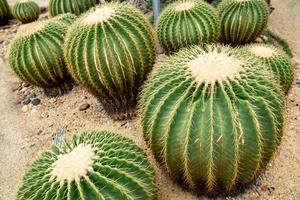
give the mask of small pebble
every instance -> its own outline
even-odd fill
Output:
[[[79,110],[82,111],[87,110],[90,106],[90,104],[86,103],[84,103],[80,105]]]
[[[21,109],[22,112],[26,113],[29,109],[28,105],[24,105]]]
[[[23,105],[27,105],[32,101],[28,98],[27,98],[23,101],[22,102]]]
[[[20,90],[22,85],[20,82],[17,82],[13,84],[12,89],[13,92]]]
[[[32,105],[34,105],[35,106],[40,104],[41,100],[39,98],[35,98],[31,101]]]

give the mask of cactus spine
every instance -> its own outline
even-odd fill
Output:
[[[191,189],[200,190],[204,188],[209,192],[218,189],[230,190],[236,185],[250,182],[269,161],[281,140],[283,121],[283,98],[278,83],[271,78],[272,74],[267,70],[261,67],[261,62],[239,50],[223,46],[207,46],[203,49],[198,47],[180,51],[177,55],[171,57],[156,69],[145,85],[140,101],[140,115],[145,139],[152,150],[156,158],[176,180],[185,182]]]
[[[13,6],[12,10],[12,13],[14,17],[23,23],[23,24],[32,22],[37,20],[39,16],[40,12],[39,5],[38,7],[37,3],[31,0],[20,0]]]
[[[6,0],[0,0],[0,25],[2,25],[6,24],[6,23],[8,20],[10,16],[10,10],[8,4]]]
[[[51,19],[51,20],[56,21],[62,23],[67,26],[69,26],[73,24],[77,18],[77,16],[73,14],[69,13],[65,13],[67,14],[61,14],[56,16],[52,18]]]
[[[180,48],[198,44],[210,43],[215,42],[218,38],[220,31],[220,21],[216,10],[214,7],[203,1],[191,0],[182,0],[171,4],[164,9],[158,20],[157,31],[159,41],[161,45],[167,52],[171,52],[178,51]]]
[[[155,56],[154,41],[150,26],[140,11],[128,4],[122,3],[108,3],[92,9],[75,22],[67,34],[65,48],[65,55],[69,70],[73,78],[79,83],[86,87],[98,97],[99,97],[105,108],[114,118],[123,118],[127,116],[136,104],[136,98],[139,88],[143,82],[154,63]]]
[[[218,5],[218,9],[220,13],[221,21],[221,40],[226,43],[238,44],[242,44],[247,43],[253,41],[263,32],[267,25],[269,13],[269,9],[267,4],[265,0],[224,0]]]
[[[293,71],[291,63],[289,57],[283,52],[274,46],[273,45],[261,44],[253,44],[251,45],[245,46],[243,49],[248,53],[249,53],[253,56],[254,56],[263,61],[268,68],[272,71],[280,83],[284,91],[288,91],[293,80]]]
[[[31,84],[46,88],[55,87],[60,85],[66,81],[69,77],[63,56],[63,51],[62,46],[64,42],[64,35],[68,27],[60,23],[50,20],[43,22],[34,22],[30,24],[21,26],[18,30],[16,37],[12,41],[10,45],[8,55],[9,59],[9,63],[12,68],[21,79]]]
[[[54,17],[54,16],[65,13],[72,13],[76,15],[80,15],[81,13],[85,12],[91,8],[92,7],[96,5],[96,0],[49,0],[49,10],[50,16]]]
[[[107,199],[124,200],[128,199],[141,200],[152,200],[156,199],[157,194],[155,186],[154,171],[142,149],[137,146],[134,142],[121,136],[106,131],[85,133],[78,136],[75,135],[70,142],[65,142],[61,148],[54,146],[49,150],[43,153],[40,158],[35,161],[30,169],[26,174],[24,178],[23,183],[18,192],[17,199],[37,199],[41,200],[52,199],[87,200],[102,200]]]

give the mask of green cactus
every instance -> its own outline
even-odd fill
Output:
[[[158,20],[157,29],[158,38],[161,45],[168,53],[178,51],[180,48],[198,44],[210,43],[215,42],[218,38],[220,31],[220,22],[219,17],[215,8],[207,3],[203,1],[191,0],[182,0],[171,4],[164,9]]]
[[[30,84],[46,88],[50,88],[59,86],[69,79],[70,76],[67,71],[67,68],[64,61],[62,46],[64,42],[64,37],[68,27],[62,24],[64,23],[58,23],[52,20],[42,22],[34,22],[20,27],[16,36],[11,42],[8,53],[9,63],[12,68],[19,77]]]
[[[40,200],[55,199],[64,200],[62,199],[75,200],[103,200],[107,199],[114,200],[125,200],[129,199],[136,200],[153,200],[157,198],[157,194],[154,177],[154,171],[142,149],[131,140],[110,132],[104,131],[99,132],[94,132],[84,133],[78,136],[75,135],[71,141],[63,143],[62,147],[53,146],[51,150],[45,151],[33,164],[31,168],[26,174],[17,195],[18,200],[36,199]]]
[[[54,17],[54,16],[65,13],[72,13],[76,15],[80,15],[80,14],[85,12],[91,8],[92,7],[96,5],[96,0],[49,0],[49,10],[50,16]]]
[[[40,12],[40,9],[37,3],[32,0],[19,0],[13,7],[12,9],[12,13],[14,17],[23,23],[23,24],[32,22],[38,20]]]
[[[10,10],[8,4],[6,0],[0,0],[0,25],[2,25],[6,24],[8,20],[10,17]]]
[[[283,95],[277,82],[273,79],[270,71],[261,67],[263,63],[240,50],[224,46],[207,46],[203,49],[197,46],[190,49],[182,50],[176,55],[171,57],[156,69],[145,85],[139,102],[141,121],[145,139],[159,162],[163,164],[172,177],[176,180],[184,182],[193,190],[205,190],[209,192],[220,189],[228,191],[238,185],[247,183],[254,179],[260,170],[266,166],[280,142],[282,137],[283,115]]]
[[[242,44],[254,41],[259,35],[263,32],[267,25],[269,13],[269,9],[267,4],[265,0],[222,0],[218,5],[218,9],[220,13],[221,21],[221,40],[225,43]]]
[[[77,18],[77,16],[73,14],[69,13],[65,13],[67,14],[61,14],[56,16],[50,19],[52,20],[60,22],[62,22],[64,25],[69,26],[73,24]]]
[[[75,80],[87,88],[99,98],[107,112],[113,117],[118,119],[126,117],[130,115],[136,103],[136,98],[139,88],[152,68],[155,58],[155,53],[154,40],[149,23],[142,14],[142,13],[132,6],[125,3],[107,3],[92,9],[78,19],[71,27],[66,37],[65,49],[65,56],[70,73]]]
[[[288,91],[293,80],[293,71],[290,59],[286,54],[279,49],[272,45],[262,44],[251,44],[253,45],[248,45],[243,47],[244,50],[257,58],[262,60],[268,68],[269,69],[273,72],[275,76],[279,81],[284,91]]]

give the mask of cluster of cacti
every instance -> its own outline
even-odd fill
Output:
[[[70,142],[65,142],[62,147],[53,146],[51,150],[45,151],[33,164],[31,168],[26,174],[24,178],[23,183],[18,192],[17,199],[35,199],[42,200],[50,199],[87,200],[102,200],[106,199],[121,200],[125,200],[129,199],[136,200],[152,200],[156,199],[157,194],[154,177],[154,171],[142,149],[137,146],[134,142],[121,136],[105,131],[97,132],[84,133],[78,136],[75,135]]]
[[[220,14],[221,20],[221,38],[222,42],[236,44],[242,44],[254,41],[259,35],[263,32],[267,25],[269,13],[269,9],[267,4],[265,0],[222,0],[218,5],[218,9]]]
[[[69,78],[69,74],[65,65],[62,46],[64,42],[64,37],[68,27],[62,23],[58,23],[51,20],[41,22],[34,22],[20,27],[16,36],[11,42],[8,53],[9,63],[12,68],[21,79],[31,84],[46,88],[59,86],[61,84]]]
[[[61,14],[56,16],[50,19],[52,20],[60,22],[66,25],[67,26],[69,26],[73,24],[77,18],[77,16],[73,14],[69,13],[65,13],[67,14]]]
[[[60,14],[67,13],[72,13],[76,15],[80,15],[81,13],[85,12],[91,8],[92,7],[96,5],[96,0],[49,0],[49,12],[52,17]]]
[[[66,37],[65,50],[65,56],[69,71],[74,79],[94,93],[101,101],[104,105],[104,108],[116,118],[121,118],[129,114],[136,102],[136,98],[139,88],[150,71],[154,63],[155,56],[154,41],[150,26],[140,11],[128,4],[122,3],[107,3],[92,9],[78,19],[71,27]]]
[[[8,20],[10,16],[10,10],[8,4],[6,0],[0,0],[0,25],[4,25]]]
[[[189,46],[215,42],[218,39],[220,31],[220,22],[217,11],[214,7],[203,1],[191,0],[185,0],[181,1],[177,1],[173,3],[166,7],[160,16],[158,20],[157,31],[158,38],[161,45],[167,52],[171,52],[178,51],[180,48]]]
[[[39,5],[38,7],[37,3],[32,0],[20,0],[13,6],[12,11],[12,13],[14,17],[23,23],[29,23],[35,21],[39,18],[40,10]]]
[[[293,71],[291,63],[289,57],[283,52],[274,46],[273,45],[261,44],[251,44],[253,45],[248,45],[242,48],[248,53],[263,61],[268,68],[273,72],[275,76],[279,81],[284,91],[288,90],[293,80]]]
[[[231,190],[234,186],[247,183],[253,180],[260,170],[266,166],[280,142],[282,136],[283,116],[283,98],[279,85],[272,77],[271,72],[262,66],[262,62],[238,49],[233,49],[229,46],[214,46],[199,47],[183,50],[160,65],[147,82],[144,88],[140,102],[141,109],[140,114],[145,139],[152,150],[157,160],[164,165],[168,172],[176,179],[185,182],[190,188],[211,191],[218,189]]]

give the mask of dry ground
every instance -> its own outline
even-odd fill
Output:
[[[24,85],[18,90],[13,92],[12,88],[19,84],[19,80],[8,67],[6,57],[6,52],[8,44],[15,32],[17,25],[12,25],[0,31],[0,134],[0,200],[11,200],[15,198],[15,194],[25,172],[41,150],[54,143],[56,134],[59,130],[64,129],[66,138],[79,131],[88,130],[112,129],[127,137],[131,138],[140,146],[146,150],[156,170],[156,178],[161,200],[186,200],[207,199],[207,196],[197,196],[182,189],[171,180],[155,162],[143,140],[141,130],[137,124],[137,119],[122,121],[114,121],[104,112],[100,103],[91,95],[81,87],[77,87],[67,94],[57,98],[44,97],[42,89]],[[299,63],[295,65],[295,79],[287,98],[287,107],[285,135],[277,155],[264,174],[259,177],[256,182],[244,191],[235,195],[227,196],[225,199],[300,199],[300,84],[300,70],[300,44],[298,40],[300,36],[300,0],[274,0],[273,4],[275,8],[270,20],[270,26],[289,40],[295,54],[294,62]],[[18,101],[22,96],[34,93],[42,100],[38,106],[22,106]],[[89,103],[91,107],[84,111],[79,111],[79,106],[84,103]]]

